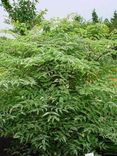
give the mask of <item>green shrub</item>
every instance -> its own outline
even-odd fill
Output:
[[[110,34],[109,38],[113,40],[117,40],[117,29],[114,29]]]
[[[43,33],[34,37],[29,35],[27,37],[14,40],[4,40],[0,39],[0,114],[1,112],[0,121],[0,125],[3,131],[0,131],[0,136],[11,136],[23,144],[30,144],[33,151],[38,151],[40,155],[49,156],[78,156],[93,150],[106,148],[106,139],[116,144],[117,142],[117,112],[116,99],[117,91],[114,82],[110,80],[111,77],[116,76],[115,67],[116,69],[116,61],[113,61],[111,54],[112,52],[110,47],[114,44],[114,41],[104,40],[94,41],[87,39],[81,39],[74,32],[74,35],[63,33],[56,33],[56,30],[48,33]]]
[[[95,23],[97,24],[92,24],[91,26],[91,24],[87,26],[87,37],[93,39],[97,39],[106,38],[107,37],[109,33],[109,29],[108,26],[104,25],[106,24]]]

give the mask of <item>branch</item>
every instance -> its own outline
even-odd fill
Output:
[[[9,1],[10,0],[1,0],[3,7],[5,8],[8,13],[10,13],[12,11],[12,7]]]

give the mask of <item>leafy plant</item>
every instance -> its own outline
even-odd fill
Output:
[[[107,38],[109,33],[109,28],[104,24],[99,23],[95,24],[91,24],[87,26],[87,37],[91,39],[96,39]]]
[[[116,45],[116,40],[103,39],[108,32],[107,26],[103,25],[102,24],[100,29],[98,24],[87,26],[87,36],[84,37],[76,32],[74,21],[65,21],[56,23],[56,26],[48,31],[43,30],[38,32],[32,31],[26,36],[22,37],[22,36],[14,40],[5,39],[7,40],[0,39],[0,115],[0,125],[1,127],[0,136],[9,136],[17,140],[17,143],[26,145],[30,145],[30,151],[34,151],[43,156],[80,156],[93,150],[102,149],[107,149],[106,141],[108,140],[117,145],[117,105],[116,107],[117,99],[117,93],[116,82],[111,79],[117,76],[116,67],[117,60],[114,60],[112,56],[116,51],[111,48]],[[101,40],[91,40],[92,36]],[[83,26],[78,26],[84,30]],[[25,151],[29,152],[27,149]]]
[[[13,25],[14,27],[13,31],[16,33],[20,34],[21,35],[26,35],[27,31],[32,29],[36,24],[40,25],[42,21],[44,18],[44,14],[45,14],[47,10],[46,9],[42,11],[38,12],[37,13],[36,6],[37,2],[38,4],[38,0],[22,0],[16,1],[14,0],[11,4],[11,0],[9,3],[9,0],[5,1],[7,0],[2,0],[1,3],[2,1],[2,6],[4,7],[7,12],[9,16],[9,19],[7,19],[7,22]]]

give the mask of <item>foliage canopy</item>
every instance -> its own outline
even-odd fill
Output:
[[[116,54],[116,50],[112,49],[116,44],[116,40],[110,40],[104,35],[109,33],[107,27],[103,23],[101,28],[97,30],[97,24],[92,26],[92,25],[80,24],[76,20],[70,21],[65,19],[60,21],[56,20],[48,23],[49,29],[44,29],[41,31],[33,29],[27,36],[18,38],[14,40],[5,39],[7,40],[0,39],[0,115],[0,123],[2,131],[0,131],[0,136],[10,136],[17,139],[17,143],[30,144],[30,151],[36,151],[39,155],[46,156],[80,156],[87,152],[94,150],[107,148],[107,140],[117,145],[117,85],[115,79],[117,75],[116,68],[117,60],[112,58]],[[90,34],[96,35],[95,40]]]

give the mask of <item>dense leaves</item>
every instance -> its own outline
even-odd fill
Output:
[[[13,30],[14,32],[19,34],[22,35],[26,35],[27,31],[28,30],[32,29],[37,23],[39,26],[42,21],[44,17],[43,17],[47,10],[46,9],[42,11],[38,12],[37,11],[36,6],[38,2],[38,0],[19,0],[17,1],[1,0],[2,4],[2,5],[5,9],[7,12],[9,16],[10,17],[6,20],[8,24],[9,23],[12,24],[14,28]]]
[[[51,29],[39,31],[32,30],[27,36],[12,40],[6,40],[0,39],[0,114],[1,112],[0,121],[1,130],[0,133],[1,136],[9,136],[15,138],[20,143],[25,145],[30,144],[30,150],[38,152],[39,155],[50,156],[80,156],[87,152],[91,152],[93,150],[106,148],[106,141],[109,141],[117,145],[117,105],[116,107],[117,100],[116,75],[117,77],[116,66],[117,60],[112,57],[116,54],[116,49],[112,48],[116,45],[116,40],[110,40],[105,38],[105,35],[108,34],[108,28],[104,25],[97,30],[98,25],[83,25],[77,21],[69,21],[63,20],[55,23],[48,23],[48,26],[55,25]],[[91,40],[93,36],[96,40]],[[87,26],[87,29],[84,33],[84,31]]]

